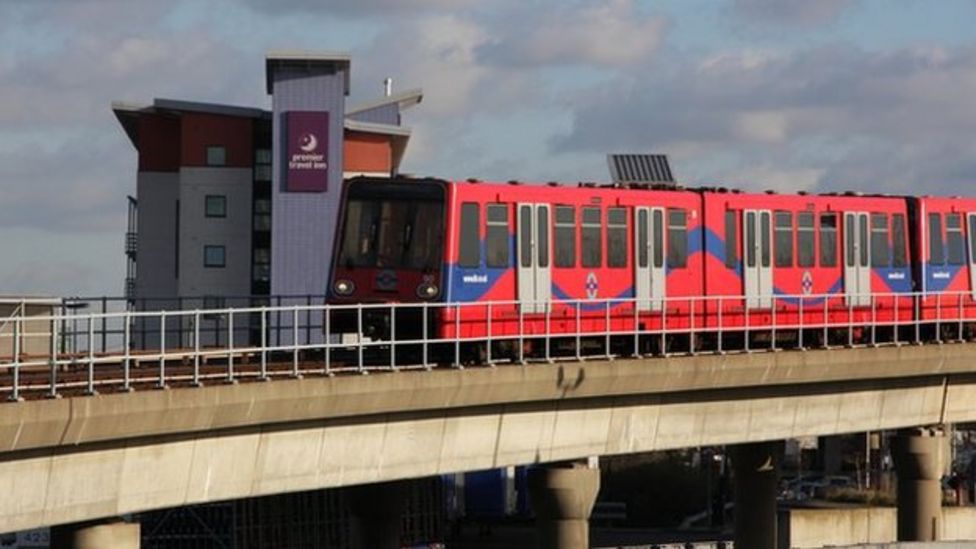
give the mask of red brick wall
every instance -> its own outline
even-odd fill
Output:
[[[139,171],[164,172],[174,172],[179,170],[180,162],[180,119],[173,116],[143,113],[138,116],[138,131]]]

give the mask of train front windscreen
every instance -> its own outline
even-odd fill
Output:
[[[440,272],[443,259],[444,187],[436,183],[412,181],[408,182],[367,180],[350,182],[346,190],[342,226],[333,274],[333,293],[346,300],[401,300],[434,299],[439,293]]]

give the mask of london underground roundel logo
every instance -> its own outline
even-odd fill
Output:
[[[299,146],[302,151],[307,153],[312,152],[316,150],[318,146],[318,140],[314,134],[310,133],[306,133],[301,136],[299,140]]]

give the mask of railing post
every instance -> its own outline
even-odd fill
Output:
[[[518,331],[519,335],[518,342],[519,342],[518,351],[519,362],[523,364],[525,363],[524,354],[524,303],[520,302],[518,305],[519,315],[518,314],[519,324]]]
[[[893,340],[896,346],[899,345],[899,333],[901,324],[899,310],[900,294],[896,293],[894,299],[894,312],[893,335]]]
[[[20,340],[20,336],[22,328],[22,316],[18,316],[13,318],[13,331],[12,354],[13,361],[12,366],[12,390],[9,401],[17,401],[21,400],[19,390],[20,364],[21,345]]]
[[[261,334],[260,341],[261,345],[260,358],[260,381],[268,381],[267,362],[267,307],[263,305],[260,310],[261,324]]]
[[[696,325],[695,320],[695,315],[696,311],[695,304],[696,302],[694,297],[689,298],[690,313],[689,328],[690,328],[689,335],[689,355],[695,355],[695,329]]]
[[[488,301],[486,305],[487,309],[487,328],[486,351],[487,362],[490,367],[494,365],[492,358],[492,318],[493,310],[491,301]]]
[[[92,395],[96,394],[94,387],[94,314],[90,314],[88,318],[88,345],[87,354],[88,358],[87,363],[87,387],[85,393],[87,395]]]
[[[913,295],[913,305],[915,310],[914,319],[915,344],[920,344],[920,325],[922,320],[921,315],[923,310],[922,301],[922,295],[917,293]]]
[[[720,295],[718,298],[717,322],[718,326],[717,349],[719,354],[724,354],[723,343],[724,336],[723,315],[723,299]]]
[[[52,335],[50,347],[51,350],[49,359],[50,371],[50,389],[48,394],[48,398],[58,398],[57,385],[57,372],[59,349],[60,345],[59,338],[61,337],[63,317],[63,309],[62,316],[53,318],[51,323]]]
[[[456,302],[455,305],[455,351],[454,364],[455,368],[461,368],[460,357],[460,347],[461,331],[460,333],[461,325],[460,319],[461,307],[460,302]]]
[[[548,362],[552,362],[550,345],[551,337],[551,307],[549,301],[544,304],[545,308],[545,360]]]
[[[234,372],[234,349],[235,345],[234,338],[234,314],[232,309],[228,309],[228,334],[227,353],[228,377],[227,381],[230,383],[236,383]]]
[[[774,293],[771,298],[771,322],[772,326],[771,335],[770,350],[774,351],[776,350],[777,334],[777,308],[776,297]]]
[[[292,377],[297,379],[301,377],[299,370],[299,338],[297,329],[293,329],[292,332],[293,336],[292,347]],[[297,326],[299,315],[299,311],[297,307],[295,307],[292,312],[292,320],[293,326]],[[329,335],[326,331],[323,335],[326,345],[329,341]],[[323,316],[327,315],[327,311],[323,311]]]
[[[332,376],[331,367],[331,354],[332,342],[330,326],[331,320],[331,315],[327,306],[323,311],[324,319],[324,345],[325,351],[324,370],[324,374],[328,376]]]
[[[634,328],[633,326],[634,342],[633,355],[635,358],[640,356],[640,349],[639,340],[640,336],[639,309],[638,303],[636,298],[633,303],[633,308]]]
[[[749,353],[750,349],[750,317],[749,298],[747,297],[744,301],[743,305],[744,321],[744,350]]]
[[[429,371],[431,367],[428,361],[428,343],[429,333],[428,326],[429,306],[427,301],[424,301],[421,306],[422,318],[422,366]]]
[[[801,296],[799,300],[798,316],[798,346],[799,350],[804,350],[804,325],[805,321],[804,314],[804,306],[805,298]]]
[[[312,343],[311,342],[312,311],[311,307],[312,303],[311,295],[306,296],[306,313],[305,338],[306,344]]]
[[[861,294],[856,294],[858,299],[853,298],[849,300],[848,305],[848,347],[853,347],[853,310],[854,302],[858,300]]]
[[[942,293],[938,292],[936,295],[936,338],[937,343],[942,343],[941,326],[942,322]]]
[[[128,392],[132,391],[130,378],[131,360],[131,353],[130,349],[131,345],[131,312],[127,311],[123,317],[124,326],[123,341],[124,352],[123,367],[123,391]]]
[[[193,324],[193,343],[194,347],[193,358],[193,377],[192,384],[195,388],[201,386],[200,377],[201,354],[200,327],[201,315],[199,309],[194,309],[192,320]]]
[[[581,340],[582,336],[581,318],[582,302],[578,299],[574,304],[575,310],[576,343],[576,357],[577,361],[581,361],[582,359]]]
[[[963,294],[957,292],[957,313],[958,323],[957,342],[963,342],[963,309],[962,305],[963,299]]]
[[[156,387],[159,389],[165,388],[165,374],[166,326],[167,312],[164,310],[160,312],[160,345],[158,382]]]
[[[357,340],[358,346],[357,350],[358,356],[358,370],[360,374],[365,373],[364,364],[364,345],[363,322],[363,309],[362,304],[358,304],[356,309],[357,311]]]
[[[661,355],[667,357],[667,342],[666,338],[667,326],[667,310],[669,298],[665,295],[661,300],[662,306],[661,329],[660,335]]]
[[[101,312],[103,313],[101,325],[102,328],[101,333],[101,351],[104,355],[107,349],[107,303],[107,297],[103,296],[101,300]]]
[[[605,302],[605,353],[607,360],[612,360],[611,347],[611,334],[610,321],[611,323],[610,314],[611,305],[609,298]]]
[[[396,320],[397,312],[395,303],[392,303],[390,311],[391,326],[390,343],[390,367],[391,371],[397,371],[396,360],[396,343],[397,339],[396,330]]]

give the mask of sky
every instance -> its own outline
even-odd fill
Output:
[[[135,193],[136,153],[110,110],[113,99],[146,104],[158,97],[271,108],[264,87],[264,55],[271,50],[343,51],[352,54],[350,105],[380,96],[384,77],[393,77],[395,90],[423,87],[424,102],[405,113],[404,123],[414,130],[402,169],[412,174],[454,178],[567,182],[607,180],[607,152],[665,152],[680,183],[785,192],[851,190],[883,193],[976,194],[976,0],[351,0],[0,0],[0,295],[121,295],[123,286],[126,195]]]

